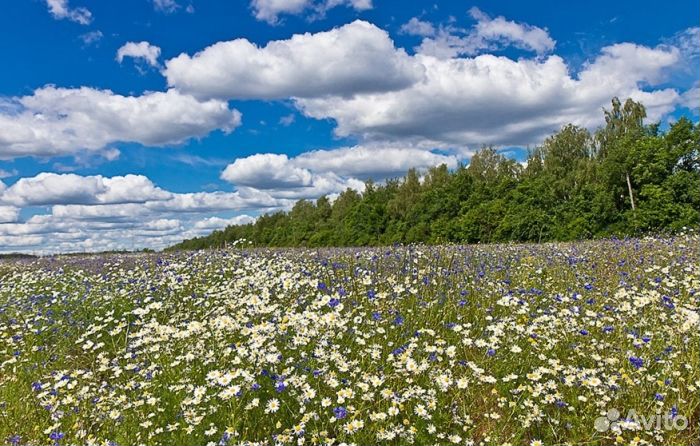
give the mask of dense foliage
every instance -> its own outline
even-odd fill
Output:
[[[445,165],[430,169],[423,178],[413,169],[405,177],[378,184],[368,181],[363,194],[348,189],[332,202],[325,196],[315,201],[298,201],[291,211],[262,216],[253,224],[229,227],[205,237],[184,241],[174,248],[195,249],[222,245],[233,240],[246,239],[257,245],[276,246],[337,246],[386,245],[398,242],[468,242],[576,240],[608,235],[637,235],[649,232],[676,231],[685,226],[697,226],[700,220],[700,125],[682,117],[663,133],[657,124],[644,126],[645,108],[640,104],[628,99],[624,104],[614,98],[611,110],[605,111],[606,126],[593,134],[581,127],[567,125],[530,152],[526,167],[500,154],[492,148],[485,148],[475,154],[467,165],[450,172]]]
[[[233,249],[190,252],[66,257],[0,263],[0,444],[25,445],[425,445],[696,445],[699,433],[700,401],[699,235],[692,233],[672,237],[537,244],[406,246],[383,248],[285,249]]]

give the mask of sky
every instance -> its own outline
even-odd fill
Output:
[[[407,2],[372,0],[123,0],[116,2],[77,0],[24,0],[4,2],[0,20],[0,48],[5,62],[0,70],[0,252],[49,253],[151,248],[157,249],[234,224],[249,223],[262,214],[290,208],[296,200],[335,196],[349,187],[362,192],[365,179],[383,180],[444,163],[452,168],[465,163],[478,148],[489,144],[522,162],[527,150],[569,122],[595,131],[612,96],[640,100],[647,108],[648,120],[666,126],[683,115],[697,122],[700,103],[700,5],[697,0],[665,2],[639,1],[552,2],[548,1]]]

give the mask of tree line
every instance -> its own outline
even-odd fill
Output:
[[[645,125],[646,112],[643,105],[630,99],[623,102],[614,97],[611,110],[604,110],[606,124],[594,133],[570,123],[528,153],[527,163],[521,164],[487,146],[474,154],[469,163],[450,170],[444,165],[433,167],[422,175],[413,168],[403,178],[391,179],[379,184],[369,180],[362,194],[348,188],[333,201],[324,195],[314,201],[300,200],[288,211],[262,215],[254,223],[227,227],[206,236],[183,241],[169,249],[198,249],[223,246],[236,240],[247,239],[257,246],[340,246],[389,245],[395,243],[470,243],[516,241],[531,242],[575,240],[611,236],[635,236],[649,233],[678,231],[685,227],[696,227],[700,222],[700,125],[682,117],[663,132],[658,124]]]

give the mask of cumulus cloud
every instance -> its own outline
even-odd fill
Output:
[[[120,142],[134,142],[149,146],[159,146],[181,143],[193,137],[204,136],[217,128],[230,133],[240,124],[241,116],[237,110],[229,108],[225,101],[213,100],[201,101],[173,89],[163,92],[149,92],[139,96],[123,96],[108,90],[101,90],[85,87],[71,89],[48,86],[35,90],[32,95],[13,98],[0,107],[0,159],[7,159],[23,156],[57,156],[74,154],[82,150],[97,152],[104,151],[109,144]]]
[[[6,206],[0,205],[0,223],[4,223],[15,222],[18,218],[20,209],[16,207],[10,206]]]
[[[346,6],[358,11],[364,11],[372,8],[372,0],[252,0],[250,5],[254,15],[258,20],[264,21],[270,24],[278,24],[280,15],[299,15],[310,10],[314,13],[309,18],[313,19],[321,17],[330,9],[340,6]]]
[[[630,97],[645,102],[651,119],[658,119],[676,107],[681,100],[679,93],[672,88],[653,88],[662,84],[668,71],[678,67],[682,51],[669,43],[654,48],[627,43],[606,46],[577,72],[572,72],[562,57],[550,53],[556,44],[544,28],[487,15],[474,7],[470,12],[476,23],[461,35],[453,34],[454,28],[433,29],[417,19],[409,21],[403,32],[431,34],[424,42],[448,39],[447,51],[434,54],[423,50],[411,56],[396,47],[386,32],[367,22],[359,21],[325,32],[297,35],[259,47],[244,39],[217,43],[192,56],[184,54],[167,61],[164,73],[170,86],[201,98],[238,99],[290,99],[306,117],[335,120],[337,136],[359,138],[364,144],[378,141],[446,148],[485,144],[533,144],[568,121],[591,128],[601,124],[601,107],[608,106],[611,96]],[[516,59],[479,52],[512,46],[536,53],[533,57]],[[353,59],[353,70],[346,69],[348,59]]]
[[[74,174],[60,174],[44,172],[29,178],[21,178],[17,182],[0,193],[0,203],[9,204],[21,207],[60,204],[103,204],[126,203],[142,203],[148,201],[165,200],[171,198],[172,194],[157,187],[145,176],[132,174],[108,178],[100,175],[92,176],[82,176]]]
[[[604,47],[600,55],[574,75],[561,57],[554,55],[541,59],[513,59],[486,54],[474,57],[442,58],[419,54],[413,57],[425,67],[425,80],[402,90],[393,92],[358,94],[351,97],[329,96],[318,98],[298,98],[294,101],[306,116],[321,119],[333,119],[337,122],[336,134],[340,136],[358,135],[367,140],[431,141],[439,146],[494,144],[521,145],[539,142],[543,137],[570,122],[591,128],[601,124],[601,107],[608,106],[611,96],[630,97],[643,101],[648,108],[650,119],[657,119],[672,110],[679,100],[679,94],[671,88],[652,90],[647,87],[663,80],[664,72],[678,63],[678,52],[675,48],[663,47],[652,48],[627,43]]]
[[[153,67],[158,66],[158,58],[160,57],[161,49],[157,46],[153,45],[146,41],[139,42],[127,42],[117,50],[116,60],[121,64],[125,57],[130,57],[138,60],[142,60],[149,65]]]
[[[459,160],[455,155],[446,155],[435,153],[429,150],[402,145],[398,146],[374,145],[359,145],[357,146],[328,150],[316,150],[303,153],[293,159],[295,164],[315,172],[333,172],[339,175],[382,180],[389,177],[404,175],[407,170],[413,168],[424,169],[438,165],[445,164],[450,168],[457,167]]]
[[[174,193],[157,187],[146,176],[130,175],[110,177],[67,174],[42,173],[34,177],[21,179],[8,187],[0,181],[0,252],[15,251],[50,252],[117,249],[163,248],[183,239],[201,235],[230,224],[242,224],[254,221],[255,217],[247,215],[229,215],[246,210],[269,210],[290,207],[293,201],[274,197],[263,191],[250,189],[233,192]],[[24,221],[20,221],[20,208],[50,206],[50,213],[34,215]]]
[[[112,221],[68,220],[49,214],[35,216],[22,223],[0,224],[0,252],[24,251],[44,254],[59,252],[73,252],[151,248],[161,248],[180,240],[181,235],[189,232],[192,224],[175,219],[154,218],[143,221]]]
[[[546,29],[531,25],[508,20],[501,16],[493,18],[474,6],[468,11],[476,23],[471,29],[460,28],[453,25],[441,26],[438,31],[432,30],[428,33],[421,34],[420,31],[429,31],[426,22],[410,21],[405,26],[414,31],[413,34],[427,36],[416,50],[420,53],[438,57],[449,58],[461,55],[474,55],[480,52],[491,51],[510,46],[540,54],[544,54],[553,51],[556,42],[550,36]]]
[[[222,179],[240,186],[251,186],[263,189],[271,189],[309,186],[312,181],[312,174],[307,170],[293,166],[286,154],[268,154],[256,154],[248,157],[236,159],[234,163],[228,165],[221,175]]]
[[[174,194],[170,200],[146,202],[145,206],[149,211],[188,213],[200,213],[235,210],[255,210],[259,211],[287,206],[288,202],[278,199],[263,191],[257,190],[243,190],[234,192],[228,192],[218,191]]]
[[[221,178],[236,185],[240,191],[250,193],[254,191],[263,191],[276,198],[288,199],[315,198],[320,196],[339,192],[348,188],[363,190],[364,186],[363,182],[353,178],[344,178],[330,171],[322,172],[313,172],[307,168],[298,166],[296,159],[290,159],[284,154],[277,154],[265,153],[237,159],[234,163],[228,165],[221,174]]]
[[[262,48],[245,39],[239,39],[217,43],[192,56],[182,54],[165,62],[164,74],[167,78],[168,85],[198,97],[212,97],[230,99],[285,99],[291,97],[318,97],[326,95],[349,96],[358,93],[397,90],[408,86],[423,78],[423,68],[402,49],[396,48],[386,31],[364,21],[355,21],[341,27],[314,34],[298,34],[286,40],[272,41]]]
[[[437,154],[425,149],[406,147],[356,146],[329,150],[318,150],[304,153],[293,158],[283,154],[258,154],[236,160],[227,166],[221,174],[221,178],[235,185],[241,190],[261,190],[276,198],[288,199],[317,198],[322,195],[336,194],[348,188],[354,189],[360,192],[364,190],[364,180],[370,178],[380,181],[390,177],[402,175],[411,168],[423,169],[441,164],[454,168],[458,161],[456,156]]]
[[[92,21],[92,14],[87,8],[83,7],[70,8],[68,0],[46,0],[49,12],[57,20],[67,19],[82,25],[89,25]]]

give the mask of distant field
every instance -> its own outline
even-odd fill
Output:
[[[256,442],[263,444],[518,444],[698,444],[700,415],[700,236],[692,234],[671,238],[652,238],[541,245],[417,246],[362,249],[201,251],[193,253],[88,256],[0,261],[0,443],[17,444],[220,445]]]

